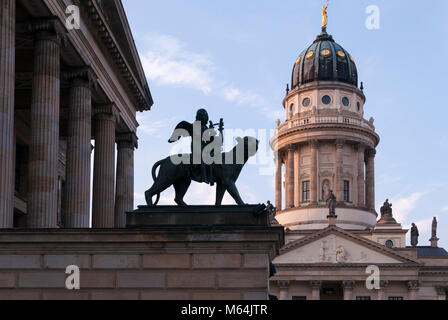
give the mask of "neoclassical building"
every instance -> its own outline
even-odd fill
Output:
[[[1,11],[0,24],[0,228],[24,227],[33,228],[87,228],[91,225],[95,228],[125,227],[125,211],[133,211],[133,154],[137,144],[137,129],[136,112],[149,110],[153,103],[151,95],[121,1],[117,0],[85,0],[80,1],[46,0],[0,0]],[[80,27],[73,26],[72,12],[67,8],[71,5],[76,5],[80,13]],[[93,190],[90,190],[91,171],[93,165]],[[94,163],[90,163],[93,151]]]
[[[375,132],[374,119],[365,120],[366,97],[363,92],[363,83],[359,84],[355,59],[327,33],[325,25],[313,43],[299,55],[293,66],[291,84],[283,101],[286,117],[284,124],[278,121],[275,135],[270,142],[276,156],[276,170],[275,188],[277,221],[286,228],[286,244],[274,262],[278,272],[271,280],[271,292],[282,300],[295,299],[355,299],[359,300],[446,299],[448,287],[448,253],[437,245],[437,237],[431,238],[431,246],[406,247],[406,230],[394,220],[391,213],[379,217],[375,209],[375,153],[381,137]],[[378,267],[380,272],[379,286],[370,291],[365,284],[372,266]],[[327,200],[332,190],[337,199],[336,218],[329,217]]]

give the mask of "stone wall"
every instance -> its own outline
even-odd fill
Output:
[[[121,230],[73,230],[29,231],[0,231],[0,299],[130,299],[134,300],[157,299],[169,300],[174,299],[190,300],[229,299],[267,299],[269,288],[269,262],[278,252],[279,248],[283,243],[283,228],[251,227],[193,227],[185,228]],[[80,269],[80,290],[69,291],[65,287],[67,276],[65,272],[68,265],[77,265]]]

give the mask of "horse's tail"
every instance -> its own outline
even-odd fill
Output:
[[[161,161],[156,162],[153,167],[152,170],[152,175],[154,182],[155,182],[157,178],[156,173],[157,168],[161,165],[164,160],[159,160]],[[160,193],[158,193],[156,198],[156,202],[155,200],[154,205],[157,205],[160,199]]]

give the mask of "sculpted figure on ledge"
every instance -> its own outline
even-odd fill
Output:
[[[175,187],[175,203],[180,206],[187,206],[183,199],[193,181],[210,184],[212,187],[216,182],[216,206],[220,206],[226,191],[230,194],[238,205],[245,205],[235,184],[246,162],[257,153],[259,143],[257,139],[252,137],[236,138],[237,144],[230,152],[222,152],[224,124],[223,119],[216,124],[209,120],[208,113],[204,108],[197,111],[196,120],[192,123],[185,121],[178,124],[168,143],[173,143],[184,137],[192,137],[191,154],[185,154],[173,155],[159,161],[153,166],[152,175],[154,182],[153,186],[144,193],[148,207],[159,204],[160,194],[171,186]],[[157,200],[152,201],[155,195]],[[217,125],[219,130],[214,130]]]

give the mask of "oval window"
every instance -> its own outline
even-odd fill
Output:
[[[312,51],[311,51],[307,53],[306,58],[309,59],[313,57],[314,56],[314,52]]]
[[[331,100],[330,96],[326,95],[322,97],[322,101],[325,105],[329,105],[330,104],[332,100]]]
[[[346,56],[344,52],[340,50],[340,51],[337,52],[338,55],[342,58],[344,58]]]
[[[387,240],[385,244],[387,248],[393,248],[394,244],[392,240]]]
[[[349,99],[347,97],[343,97],[342,100],[343,105],[347,107],[348,105],[349,107]]]
[[[305,98],[302,103],[302,104],[304,107],[308,107],[311,103],[311,102],[310,98]]]
[[[330,50],[326,49],[325,49],[321,51],[321,55],[325,57],[330,55],[331,54]]]

